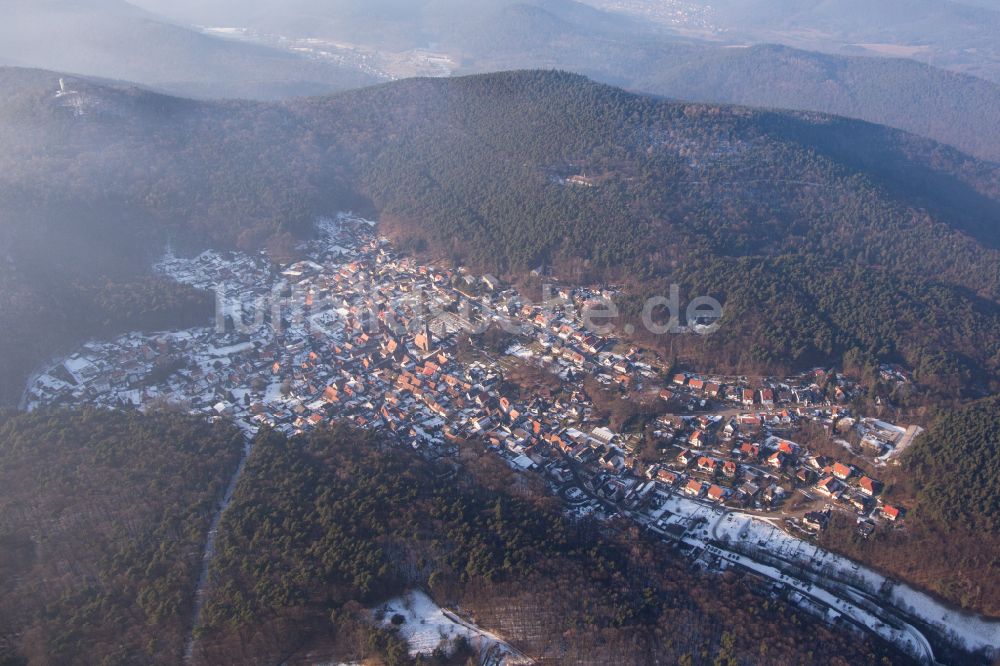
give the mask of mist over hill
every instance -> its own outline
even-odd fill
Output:
[[[1000,24],[1000,7],[992,0],[969,2],[962,0],[888,0],[876,3],[854,0],[831,2],[824,0],[667,0],[585,0],[587,4],[651,21],[674,33],[733,43],[776,43],[833,53],[904,57],[1000,82],[1000,51],[996,37]]]
[[[721,102],[832,113],[896,127],[938,140],[985,159],[1000,160],[1000,84],[925,64],[942,65],[937,59],[918,60],[885,56],[855,48],[833,54],[767,45],[748,48],[732,48],[761,41],[730,36],[730,30],[698,40],[648,16],[640,2],[607,2],[596,7],[568,0],[493,0],[471,3],[448,0],[360,3],[344,0],[336,2],[255,0],[251,3],[134,1],[181,21],[220,26],[241,26],[257,33],[300,38],[299,47],[352,53],[344,45],[353,45],[379,62],[385,76],[408,76],[415,72],[410,61],[419,59],[422,48],[450,57],[452,73],[472,73],[523,68],[557,68],[577,72],[610,84],[677,99],[706,102]],[[671,16],[692,14],[683,3],[666,3]],[[788,8],[789,21],[809,14]],[[744,23],[755,26],[764,20],[751,16]],[[648,11],[660,11],[662,3],[655,3]]]
[[[472,30],[458,48],[470,58],[465,69],[479,71],[544,66],[580,72],[598,80],[636,90],[690,101],[721,102],[832,113],[900,128],[950,144],[979,157],[998,161],[1000,152],[1000,85],[902,58],[846,57],[767,45],[748,48],[730,48],[674,39],[647,29],[615,27],[552,10],[546,2],[537,6],[517,5],[504,8]]]
[[[606,83],[677,99],[805,110],[843,115],[903,129],[949,144],[980,158],[1000,161],[1000,85],[904,58],[854,57],[771,46],[736,48],[682,35],[648,16],[639,2],[591,6],[570,0],[493,0],[471,3],[443,0],[407,2],[380,0],[376,3],[254,0],[246,3],[100,0],[5,0],[0,3],[0,62],[131,81],[176,94],[206,98],[239,97],[270,99],[326,93],[394,78],[433,73],[472,73],[521,68],[556,68],[577,72]],[[808,14],[789,10],[779,22]]]
[[[189,96],[271,98],[324,93],[372,83],[377,79],[351,66],[328,60],[309,58],[286,51],[207,35],[180,24],[168,21],[121,0],[1,0],[0,12],[0,61],[114,79],[133,81],[162,90]]]

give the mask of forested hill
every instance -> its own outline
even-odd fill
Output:
[[[741,370],[796,366],[826,361],[853,350],[859,359],[898,358],[917,368],[923,380],[951,388],[967,385],[980,368],[998,368],[997,338],[1000,255],[997,250],[998,169],[931,142],[868,124],[820,115],[766,112],[742,108],[662,102],[559,73],[515,72],[445,81],[413,81],[295,105],[296,116],[315,126],[322,117],[352,118],[351,109],[368,108],[364,122],[386,128],[376,142],[353,143],[360,132],[343,122],[321,137],[364,159],[357,164],[356,181],[400,235],[415,237],[458,259],[493,270],[520,274],[543,263],[554,266],[557,275],[622,280],[635,292],[662,287],[658,279],[680,280],[688,293],[712,293],[728,305],[725,333],[703,342],[679,342],[690,357]],[[594,187],[564,186],[555,179],[574,173],[593,178]]]
[[[715,294],[727,304],[726,331],[698,344],[683,342],[679,351],[705,363],[742,368],[777,368],[837,359],[849,351],[855,360],[896,359],[910,363],[927,382],[959,388],[1000,371],[1000,177],[997,166],[902,132],[830,116],[660,101],[559,72],[522,71],[449,79],[414,79],[331,96],[280,103],[195,102],[68,78],[69,93],[57,95],[57,74],[6,68],[0,74],[6,96],[0,103],[0,247],[9,248],[0,267],[19,288],[3,294],[5,318],[34,310],[41,294],[58,293],[60,281],[133,274],[171,238],[192,245],[288,248],[294,235],[306,234],[313,216],[346,208],[381,214],[385,229],[402,242],[488,270],[518,276],[544,263],[566,278],[621,280],[635,294],[677,279],[690,291]],[[35,344],[27,315],[15,319],[26,338],[5,337],[3,355],[24,361],[23,344]],[[591,187],[565,183],[572,174],[590,177]]]
[[[448,56],[461,74],[536,68],[557,68],[586,75],[596,80],[651,94],[699,102],[721,102],[833,113],[904,129],[956,147],[978,157],[1000,161],[1000,85],[988,66],[970,68],[984,78],[958,73],[977,60],[984,65],[993,58],[995,38],[983,11],[951,36],[952,47],[936,54],[933,47],[898,50],[909,57],[863,57],[832,54],[873,53],[861,47],[868,42],[925,45],[929,37],[957,18],[947,9],[918,27],[909,20],[925,13],[904,2],[893,10],[895,17],[886,25],[886,15],[864,3],[845,10],[842,3],[821,2],[822,7],[803,12],[804,2],[785,2],[780,11],[744,11],[744,0],[721,13],[743,13],[712,41],[698,41],[691,36],[707,37],[700,26],[682,36],[672,32],[677,22],[692,18],[693,2],[676,12],[676,3],[602,0],[368,0],[360,12],[355,3],[324,0],[254,0],[250,4],[203,0],[131,0],[135,4],[187,24],[246,26],[265,34],[364,45],[376,54],[399,54],[434,44],[434,50]],[[735,36],[767,14],[774,24],[809,20],[832,10],[844,14],[859,32],[867,32],[870,39],[848,39],[840,49],[824,43],[826,30],[796,32],[798,40],[783,32]],[[712,15],[720,8],[713,2],[694,16]],[[58,69],[50,58],[27,61]],[[970,42],[987,36],[982,48],[968,49]],[[957,3],[932,0],[926,4],[956,7]],[[891,36],[895,26],[914,33]],[[884,29],[879,38],[872,37],[875,23]],[[800,50],[773,43],[800,44]],[[760,44],[746,49],[735,45]],[[773,10],[774,0],[763,3]]]
[[[195,652],[194,664],[355,663],[407,664],[398,634],[375,630],[366,621],[367,609],[412,588],[426,590],[444,607],[460,608],[543,664],[807,664],[907,664],[909,659],[865,635],[833,632],[812,617],[778,599],[766,599],[734,571],[708,580],[679,555],[660,548],[638,530],[597,527],[588,521],[575,524],[564,518],[539,481],[515,474],[496,456],[471,444],[462,446],[458,457],[430,463],[407,450],[388,446],[370,433],[353,432],[342,427],[289,439],[276,433],[261,433],[219,531],[218,549]],[[416,664],[468,663],[464,658],[448,660],[434,656]]]
[[[442,38],[462,54],[463,71],[493,71],[547,65],[585,74],[597,80],[656,95],[701,102],[723,102],[841,114],[918,133],[987,159],[1000,160],[1000,87],[994,77],[979,78],[946,69],[942,61],[836,55],[823,48],[804,50],[766,42],[783,41],[776,35],[741,43],[759,42],[757,46],[741,48],[664,37],[646,22],[623,23],[611,13],[591,14],[571,2],[534,1],[501,6],[480,21],[460,28],[462,33]],[[786,13],[792,13],[800,3],[790,3]]]
[[[826,545],[957,602],[964,606],[995,617],[1000,614],[1000,562],[996,559],[1000,548],[1000,460],[996,452],[1000,436],[1000,399],[993,397],[941,412],[903,457],[901,470],[889,486],[887,501],[914,508],[907,518],[907,530],[881,530],[871,539],[859,538],[853,518],[838,520],[823,538]]]
[[[762,45],[749,48],[719,48],[671,47],[668,58],[657,59],[656,66],[640,67],[628,79],[628,87],[680,99],[734,103],[758,106],[823,111],[896,127],[947,143],[978,157],[1000,162],[1000,84],[900,58],[844,57],[772,45]]]

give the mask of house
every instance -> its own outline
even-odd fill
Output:
[[[624,458],[615,451],[612,450],[604,454],[599,457],[599,464],[605,469],[612,472],[619,473],[625,468]]]
[[[862,495],[853,495],[850,500],[851,505],[855,507],[858,511],[868,511],[870,502],[870,499]]]
[[[550,443],[559,448],[564,454],[571,455],[573,450],[577,445],[573,440],[568,438],[564,439],[561,437],[555,435],[551,438]]]
[[[705,430],[713,429],[718,426],[722,419],[721,417],[717,416],[702,415],[697,418],[697,426]]]
[[[764,501],[772,505],[782,500],[785,494],[784,489],[776,483],[771,483],[764,492],[763,497]]]
[[[787,461],[787,456],[783,453],[779,451],[775,451],[767,458],[767,464],[776,469],[782,469]]]
[[[656,479],[668,485],[673,486],[678,482],[680,478],[678,474],[666,469],[661,469],[657,472]]]
[[[234,413],[234,409],[232,405],[223,401],[221,401],[213,406],[213,410],[218,414],[226,416],[232,416]]]
[[[693,390],[698,391],[702,391],[705,384],[703,380],[699,378],[691,378],[687,385]]]
[[[858,534],[867,539],[873,534],[876,528],[875,523],[868,520],[858,521],[858,526],[857,530]]]
[[[690,436],[688,441],[692,447],[701,447],[706,445],[710,439],[710,435],[704,431],[700,430],[695,430]]]
[[[684,490],[685,494],[695,497],[700,497],[703,492],[704,485],[699,481],[692,479],[685,485]]]
[[[881,482],[872,479],[866,475],[859,480],[859,486],[862,492],[870,497],[873,497],[881,492],[882,486]]]
[[[774,392],[770,389],[762,389],[760,393],[761,400],[761,404],[766,407],[772,407],[774,404]]]
[[[681,464],[686,466],[690,464],[695,457],[693,453],[690,450],[686,449],[679,454],[678,453],[677,459]]]
[[[568,184],[586,187],[593,187],[597,185],[598,181],[596,178],[583,175],[575,175],[565,179]]]
[[[830,515],[828,512],[808,512],[803,517],[803,524],[809,528],[818,531],[825,529],[829,523]]]
[[[485,432],[494,426],[494,423],[490,417],[486,415],[483,415],[472,419],[471,424],[473,431],[478,432]]]
[[[726,494],[726,490],[721,487],[714,484],[710,486],[707,492],[707,497],[714,501],[721,501],[725,499]]]
[[[712,458],[705,456],[703,456],[698,459],[697,464],[697,468],[708,473],[714,473],[717,467],[718,461]]]
[[[720,392],[721,388],[720,384],[713,382],[707,382],[704,387],[705,394],[713,398],[718,396]]]
[[[594,450],[587,443],[583,443],[575,445],[571,452],[572,457],[582,462],[585,462],[594,455]]]
[[[816,490],[827,496],[833,496],[840,490],[840,483],[833,477],[825,477],[816,484]]]
[[[845,480],[851,477],[853,470],[850,466],[837,462],[832,467],[832,474],[841,480]]]
[[[599,339],[593,335],[585,335],[581,341],[581,346],[589,353],[593,354],[597,353],[601,345],[601,343]]]
[[[734,478],[738,471],[738,467],[736,462],[730,460],[726,460],[723,466],[723,473],[726,477],[730,478]]]
[[[751,389],[742,389],[742,403],[747,406],[752,406],[755,402],[755,392]]]
[[[882,513],[888,520],[895,521],[902,517],[903,511],[902,509],[889,505],[884,505],[882,508]]]
[[[779,443],[776,450],[789,456],[794,455],[795,451],[795,446],[793,443],[786,440],[779,441]]]
[[[672,380],[674,384],[682,386],[687,382],[687,377],[683,373],[675,374]]]

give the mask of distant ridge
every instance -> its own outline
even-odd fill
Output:
[[[161,18],[121,0],[102,0],[96,3],[79,0],[0,0],[0,60],[86,75],[140,82],[147,86],[187,96],[272,98],[324,93],[374,83],[374,77],[334,62],[307,58],[286,51],[210,36]]]

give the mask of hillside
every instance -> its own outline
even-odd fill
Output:
[[[686,293],[711,293],[727,303],[733,335],[681,342],[691,355],[739,370],[817,363],[854,348],[868,359],[896,356],[923,370],[923,379],[956,388],[973,380],[980,369],[996,368],[997,346],[991,341],[997,322],[996,169],[935,145],[869,125],[830,118],[656,102],[569,76],[519,73],[469,78],[449,83],[421,82],[359,92],[356,99],[377,98],[375,109],[421,109],[412,122],[417,131],[392,135],[380,155],[362,167],[363,188],[400,236],[428,240],[441,252],[501,273],[521,273],[542,263],[555,266],[557,275],[624,280],[635,293],[665,287],[658,279],[681,281]],[[603,178],[601,186],[581,189],[553,184],[551,176],[582,173]],[[386,119],[386,127],[400,123],[398,110]],[[307,113],[324,113],[324,104],[314,104]]]
[[[938,68],[910,59],[837,55],[766,45],[742,49],[668,37],[640,24],[622,24],[601,15],[591,15],[569,10],[573,3],[506,6],[449,41],[466,60],[465,72],[534,67],[553,67],[575,71],[601,81],[652,94],[698,102],[720,102],[831,113],[895,127],[947,143],[981,158],[1000,160],[1000,85],[996,82]]]
[[[677,341],[676,350],[696,364],[744,370],[777,369],[838,360],[847,351],[864,360],[901,360],[917,370],[921,383],[953,394],[990,382],[1000,371],[1000,250],[996,228],[1000,179],[996,167],[911,135],[841,118],[659,101],[558,72],[516,72],[443,80],[410,80],[327,97],[276,104],[237,102],[200,103],[72,79],[73,95],[57,95],[57,75],[9,68],[0,75],[11,94],[0,105],[2,225],[12,279],[36,290],[41,276],[58,292],[60,280],[134,275],[171,240],[189,247],[287,248],[294,236],[308,234],[313,216],[346,208],[381,214],[385,231],[408,245],[515,278],[544,263],[567,279],[622,281],[633,296],[658,290],[674,279],[689,293],[711,293],[726,303],[725,334]],[[597,187],[566,186],[560,179],[576,173],[599,178]],[[4,353],[22,362],[26,356],[16,342],[6,342]]]
[[[647,93],[696,102],[718,102],[833,113],[903,129],[956,147],[977,157],[1000,162],[1000,83],[942,69],[938,59],[931,59],[932,66],[914,59],[851,56],[849,52],[833,54],[769,45],[739,48],[747,43],[733,37],[733,29],[717,36],[723,43],[680,37],[654,21],[632,18],[628,10],[640,11],[643,2],[602,2],[603,10],[570,0],[493,0],[469,3],[452,0],[382,0],[365,3],[362,11],[354,0],[277,2],[262,0],[235,5],[217,0],[197,3],[136,0],[136,4],[190,23],[243,26],[263,34],[317,40],[331,48],[338,44],[351,44],[389,60],[403,52],[433,44],[435,51],[449,55],[461,74],[528,68],[556,68],[576,72],[603,82]],[[650,11],[698,18],[683,5],[651,3]]]
[[[312,59],[287,51],[210,36],[142,10],[122,0],[102,0],[98,2],[78,0],[0,0],[0,60],[73,73],[139,82],[147,86],[181,95],[203,97],[247,97],[264,99],[323,93],[371,84],[377,80],[353,67],[330,60]]]
[[[628,79],[628,87],[682,99],[823,112],[856,118],[901,129],[946,143],[980,158],[1000,161],[1000,113],[1000,84],[937,68],[906,59],[836,56],[776,46],[761,46],[744,49],[702,49],[677,52],[677,57],[666,57]]]
[[[996,397],[966,405],[963,409],[943,411],[907,454],[891,488],[891,501],[914,507],[907,519],[907,530],[883,530],[871,540],[858,538],[853,524],[837,524],[825,538],[825,544],[927,588],[966,607],[994,616],[1000,615],[1000,564],[996,556],[1000,543],[1000,505],[997,500],[1000,476],[997,448],[1000,437],[1000,401]]]
[[[213,510],[239,458],[243,438],[235,428],[180,414],[148,414],[88,410],[35,412],[30,414],[0,413],[0,664],[178,664],[190,625],[201,552]]]
[[[705,578],[676,553],[661,548],[638,531],[609,529],[567,521],[543,487],[516,474],[492,454],[468,443],[456,459],[430,464],[409,450],[385,445],[374,436],[341,428],[290,439],[273,433],[260,435],[232,503],[221,524],[218,557],[212,568],[210,593],[199,632],[198,663],[265,664],[279,659],[356,661],[379,654],[387,663],[408,663],[398,654],[398,640],[367,628],[363,611],[408,589],[427,589],[441,605],[460,608],[528,654],[547,663],[599,664],[684,663],[739,663],[765,656],[770,663],[876,664],[883,658],[906,664],[906,658],[863,636],[832,632],[817,619],[759,594],[752,582],[735,573]]]

